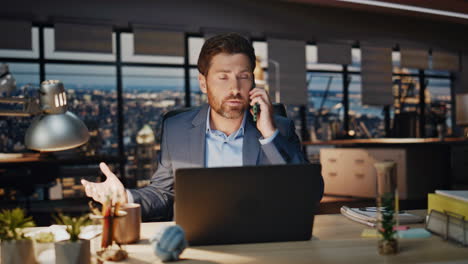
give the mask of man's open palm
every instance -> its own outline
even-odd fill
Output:
[[[124,186],[114,173],[112,173],[108,166],[102,161],[99,166],[101,170],[106,177],[106,179],[104,182],[96,183],[87,181],[82,178],[81,182],[85,188],[86,195],[103,204],[107,199],[111,198],[113,203],[117,202],[126,203],[127,201],[127,195]]]

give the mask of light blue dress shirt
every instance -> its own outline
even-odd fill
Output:
[[[245,123],[247,111],[245,113],[240,128],[229,136],[222,132],[211,128],[210,125],[210,116],[211,106],[208,110],[206,123],[205,146],[205,167],[226,167],[243,166],[243,156],[242,152],[244,135]],[[262,145],[270,143],[278,134],[278,130],[276,130],[274,134],[268,138],[259,140]]]

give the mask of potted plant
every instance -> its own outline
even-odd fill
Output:
[[[89,225],[91,221],[88,214],[84,215],[80,217],[71,217],[60,213],[57,217],[54,218],[57,224],[64,225],[66,226],[66,231],[70,236],[70,240],[60,241],[55,243],[55,251],[56,263],[71,264],[89,264],[91,260],[90,247],[90,241],[83,239],[79,239],[79,235],[83,226]]]
[[[33,241],[26,237],[23,231],[24,228],[35,226],[32,217],[26,217],[24,211],[19,208],[11,210],[3,210],[0,214],[0,229],[1,251],[1,263],[8,264],[25,264],[36,263],[34,252]]]
[[[43,252],[54,248],[55,235],[51,232],[40,232],[33,236],[32,237],[34,242],[35,255],[37,260],[40,261],[40,256]]]

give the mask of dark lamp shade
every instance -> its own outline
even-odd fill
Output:
[[[68,111],[62,114],[55,114],[41,115],[35,118],[26,132],[25,143],[27,148],[39,151],[59,151],[77,147],[87,142],[89,138],[89,133],[87,128],[83,122],[75,115]]]

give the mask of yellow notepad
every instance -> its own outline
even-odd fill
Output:
[[[381,236],[376,229],[363,229],[362,234],[361,232],[361,237],[366,238],[377,238],[381,237]]]
[[[468,216],[468,203],[458,199],[456,199],[442,195],[438,194],[428,194],[428,215],[433,209],[442,212],[448,212],[455,213],[461,215],[463,215],[467,220]]]

